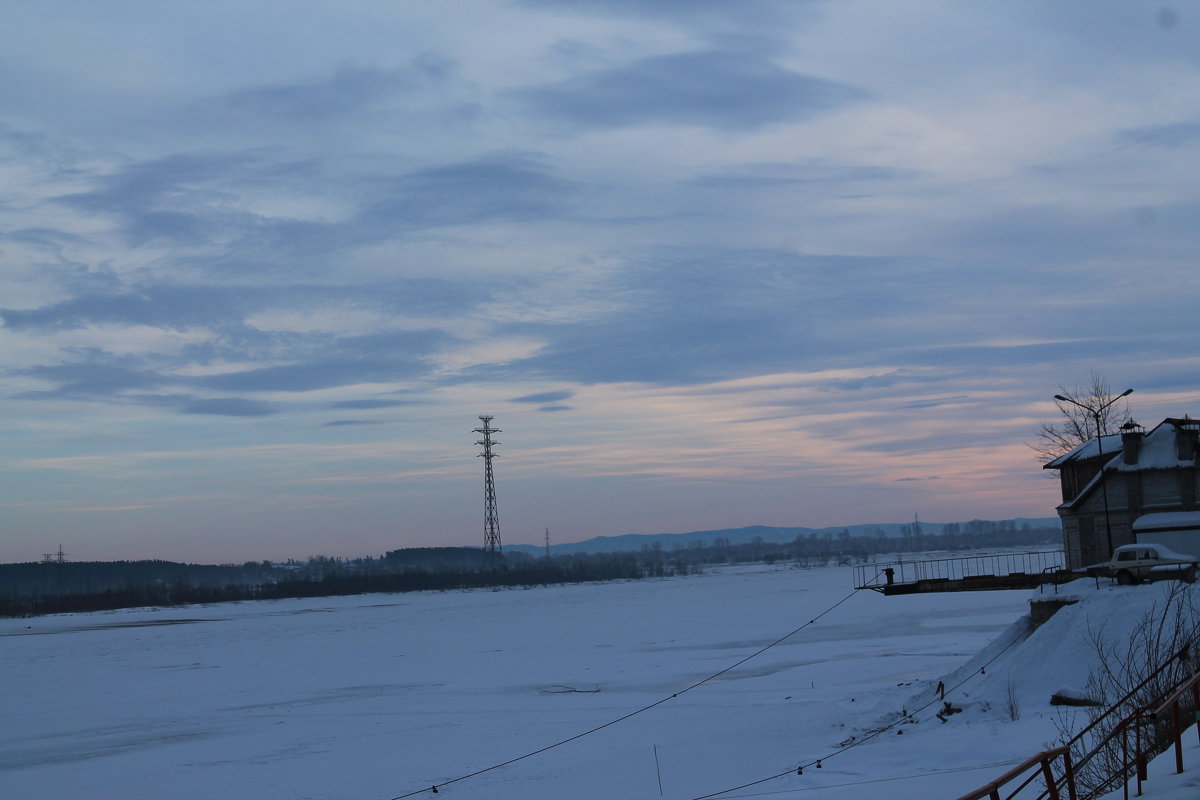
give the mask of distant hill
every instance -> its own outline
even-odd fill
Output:
[[[748,526],[743,528],[697,531],[684,533],[628,534],[613,536],[602,536],[578,542],[551,544],[550,553],[556,555],[567,555],[577,553],[607,553],[639,550],[657,543],[664,549],[672,549],[675,545],[692,546],[703,543],[712,544],[718,538],[726,539],[732,544],[748,543],[760,535],[765,542],[792,542],[797,536],[822,535],[829,534],[834,536],[847,529],[852,537],[869,535],[881,530],[887,537],[899,537],[912,523],[880,523],[819,528],[795,527]],[[1020,518],[1003,521],[1013,523],[1016,529],[1028,524],[1031,528],[1060,528],[1061,523],[1058,517],[1046,518]],[[545,554],[545,545],[506,544],[503,550],[534,554]],[[948,523],[920,522],[922,531],[928,534],[942,534]],[[963,528],[970,523],[957,523]]]

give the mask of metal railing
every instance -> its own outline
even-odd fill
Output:
[[[961,580],[972,577],[1044,574],[1064,569],[1064,551],[1035,551],[1015,553],[991,554],[916,561],[899,561],[855,566],[855,585],[860,588],[871,588],[888,584],[902,584],[936,580]]]
[[[974,791],[962,796],[957,800],[1011,800],[1016,797],[1040,776],[1046,785],[1042,796],[1047,796],[1053,800],[1062,800],[1061,788],[1066,787],[1068,800],[1077,800],[1077,796],[1074,775],[1070,760],[1070,748],[1064,745],[1055,749],[1044,751],[1030,758],[1008,771],[998,778]],[[1001,789],[1025,774],[1025,780],[1001,796]],[[1064,763],[1057,777],[1053,766],[1055,761],[1061,759]]]
[[[1136,796],[1142,796],[1142,783],[1146,780],[1147,752],[1142,734],[1143,728],[1150,727],[1152,732],[1144,741],[1152,743],[1162,740],[1154,735],[1162,730],[1169,717],[1169,733],[1166,737],[1174,749],[1176,774],[1184,772],[1182,740],[1183,732],[1193,723],[1184,721],[1183,706],[1185,697],[1190,694],[1192,715],[1200,713],[1200,671],[1197,671],[1156,707],[1140,709],[1121,722],[1120,729],[1122,740],[1122,773],[1127,775],[1132,767],[1136,780]],[[1128,800],[1129,794],[1127,779],[1124,783],[1124,797]],[[1132,754],[1129,747],[1130,728],[1134,741]],[[1200,724],[1197,724],[1197,734],[1200,739]]]
[[[1039,753],[985,786],[963,796],[958,800],[1010,800],[1027,787],[1041,774],[1046,787],[1035,800],[1061,800],[1060,787],[1067,786],[1070,800],[1077,798],[1077,778],[1085,766],[1106,753],[1114,759],[1085,797],[1094,797],[1113,791],[1119,783],[1123,787],[1124,799],[1128,800],[1130,779],[1134,778],[1137,796],[1142,795],[1142,784],[1147,778],[1147,761],[1174,743],[1176,773],[1183,772],[1182,735],[1195,720],[1200,738],[1200,666],[1152,704],[1138,707],[1117,723],[1090,751],[1073,761],[1070,751],[1089,733],[1178,661],[1188,662],[1190,646],[1185,648],[1149,675],[1117,702],[1061,747]],[[1000,796],[1000,789],[1031,770],[1034,765],[1041,766],[1006,796]],[[1187,721],[1184,705],[1190,696],[1194,720]],[[1169,736],[1161,736],[1162,726],[1169,716]],[[1056,775],[1053,762],[1061,759],[1061,767]],[[1119,739],[1119,756],[1115,753]]]

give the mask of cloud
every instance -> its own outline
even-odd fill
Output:
[[[1178,149],[1200,143],[1200,122],[1183,122],[1172,124],[1149,126],[1130,129],[1120,132],[1117,139],[1123,143],[1170,149]]]
[[[542,406],[537,409],[538,412],[556,412],[573,410],[572,406],[558,404],[554,405],[550,405]]]
[[[440,165],[395,177],[383,178],[370,187],[373,196],[350,224],[360,233],[382,238],[402,231],[496,221],[527,222],[564,216],[574,191],[571,184],[554,176],[546,166],[534,157],[523,154],[494,154],[473,159]]]
[[[291,279],[281,285],[244,281],[224,286],[182,282],[169,275],[128,280],[99,271],[58,273],[57,282],[68,299],[26,309],[0,308],[0,321],[13,330],[65,331],[95,326],[147,326],[179,331],[196,327],[217,329],[240,338],[236,345],[244,350],[250,339],[266,334],[246,322],[260,312],[282,309],[291,314],[319,313],[327,308],[336,311],[346,307],[379,312],[382,316],[436,315],[468,311],[488,298],[494,287],[486,278],[469,283],[427,278],[388,277],[374,282],[336,283],[337,275],[325,275],[327,282],[301,283]]]
[[[391,70],[342,65],[327,79],[310,82],[251,87],[234,91],[223,98],[223,102],[229,110],[243,114],[269,116],[310,125],[315,121],[355,113],[401,93],[443,82],[451,71],[452,63],[428,54],[414,59],[408,67]]]
[[[365,400],[354,400],[331,403],[329,407],[336,409],[364,410],[399,407],[412,404],[416,401],[404,400],[363,399]]]
[[[167,383],[167,378],[152,371],[126,366],[102,353],[92,351],[84,353],[85,360],[73,363],[38,366],[17,370],[17,374],[56,383],[57,387],[52,392],[35,392],[26,396],[35,396],[73,398],[112,397],[133,389],[146,389]]]
[[[453,339],[436,330],[382,331],[352,336],[331,332],[303,334],[258,331],[243,324],[239,313],[217,301],[207,312],[201,304],[154,303],[151,297],[128,295],[113,303],[111,298],[87,298],[31,312],[6,312],[5,320],[17,330],[28,328],[68,329],[93,325],[199,326],[206,332],[198,337],[183,337],[174,349],[152,348],[146,353],[119,355],[96,348],[66,351],[64,363],[33,366],[16,371],[19,375],[56,384],[53,389],[26,394],[51,399],[119,399],[143,405],[177,407],[191,399],[187,394],[147,394],[145,390],[173,386],[188,392],[200,389],[240,393],[266,391],[304,392],[363,383],[388,383],[428,375],[433,368],[427,358]],[[381,408],[407,404],[406,399],[344,401],[343,408]],[[270,365],[216,372],[194,368],[223,362],[241,363],[266,362]],[[225,294],[200,291],[197,296],[225,298]],[[172,319],[172,308],[185,309],[178,320]]]
[[[566,400],[574,396],[574,392],[570,391],[550,391],[511,398],[509,402],[520,403],[529,403],[534,404],[549,403]]]
[[[198,383],[212,389],[243,392],[266,391],[304,392],[366,382],[382,382],[411,376],[411,370],[400,371],[394,362],[379,358],[361,358],[351,361],[333,358],[324,358],[304,362],[231,372],[200,378]]]
[[[921,347],[913,356],[922,362],[966,369],[1020,368],[1040,364],[1101,364],[1111,360],[1149,356],[1161,352],[1160,343],[1141,337],[1119,337],[1104,336],[1060,341],[1007,344],[977,344]]]
[[[521,0],[524,4],[537,8],[609,17],[622,15],[665,20],[675,24],[688,22],[706,24],[719,23],[770,27],[782,22],[791,14],[806,5],[816,5],[796,2],[781,4],[772,0],[740,0],[733,4],[725,0],[656,0],[649,2],[642,0]]]
[[[271,415],[279,412],[278,408],[272,404],[256,400],[240,398],[212,398],[194,400],[184,406],[181,410],[186,414],[230,416],[239,417],[254,417]]]
[[[809,185],[836,187],[865,182],[895,181],[900,179],[917,177],[917,172],[893,167],[842,164],[820,161],[805,163],[771,163],[742,165],[723,173],[702,175],[689,180],[687,185],[723,191],[734,190],[752,190],[786,188]]]
[[[324,356],[300,362],[218,374],[197,379],[197,383],[215,390],[248,392],[263,391],[304,392],[365,383],[389,383],[424,375],[430,367],[420,359],[402,354],[385,354],[367,350],[363,354],[351,355],[344,358]]]
[[[313,163],[276,161],[260,152],[226,153],[197,153],[175,154],[125,165],[98,179],[96,189],[57,196],[57,202],[89,213],[115,215],[122,221],[123,231],[129,243],[137,247],[157,240],[196,245],[210,245],[235,238],[271,236],[279,224],[292,239],[313,227],[323,230],[324,226],[290,220],[264,219],[232,202],[233,188],[260,183],[282,186],[297,178],[312,178]]]
[[[583,74],[558,84],[522,91],[521,96],[540,113],[586,127],[611,128],[663,123],[700,126],[731,130],[751,130],[774,123],[802,120],[864,98],[866,92],[845,84],[788,70],[757,54],[717,50],[708,50],[642,58],[623,66]]]
[[[335,420],[323,424],[322,427],[345,427],[362,426],[379,425],[384,423],[380,421],[364,420]]]
[[[302,349],[307,357],[283,364],[205,376],[196,379],[196,384],[223,391],[273,391],[302,392],[363,383],[388,383],[425,375],[432,369],[424,358],[451,339],[439,331],[391,331],[359,336],[327,336],[305,337]]]
[[[127,243],[134,248],[157,244],[182,246],[171,263],[207,275],[271,275],[324,274],[356,248],[411,236],[416,231],[492,222],[529,223],[562,218],[570,213],[579,188],[560,177],[535,154],[527,152],[487,153],[400,172],[380,166],[364,173],[331,166],[327,155],[310,159],[283,159],[273,150],[255,149],[229,153],[187,152],[125,164],[89,181],[89,188],[55,196],[55,202],[72,210],[114,218]]]
[[[890,387],[903,382],[909,382],[919,379],[915,376],[899,372],[888,372],[890,373],[870,375],[856,378],[832,379],[823,383],[821,389],[825,391],[834,391],[853,392]]]
[[[900,405],[899,408],[906,409],[912,409],[931,408],[951,404],[958,404],[966,400],[970,399],[970,395],[963,394],[946,397],[936,398],[926,400],[916,401]]]
[[[0,309],[0,316],[11,329],[69,330],[95,325],[144,325],[176,330],[239,321],[247,307],[252,307],[260,292],[250,286],[237,289],[201,286],[160,285],[122,286],[117,291],[84,293],[59,302],[32,309]]]
[[[894,286],[896,259],[810,257],[782,251],[663,248],[630,256],[628,265],[612,273],[605,293],[621,300],[604,313],[565,322],[509,323],[504,328],[508,334],[531,336],[546,343],[535,354],[508,364],[490,365],[468,372],[468,376],[502,378],[529,376],[588,384],[631,381],[658,384],[695,384],[761,374],[781,373],[838,361],[848,350],[860,351],[862,337],[876,335],[869,325],[878,317],[893,313],[918,314],[931,302],[914,287]],[[911,306],[899,304],[909,294]],[[851,329],[859,339],[845,338]]]

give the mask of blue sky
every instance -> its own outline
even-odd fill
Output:
[[[217,561],[378,553],[393,547],[482,543],[482,468],[472,431],[480,413],[495,414],[500,525],[505,542],[571,541],[598,535],[717,528],[1052,515],[1057,493],[1025,443],[1054,412],[1051,395],[1102,371],[1116,390],[1134,386],[1133,415],[1145,424],[1199,410],[1195,258],[1200,233],[1200,5],[1111,2],[585,2],[46,2],[5,2],[0,41],[0,420],[0,561],[34,560],[62,544],[69,557]]]

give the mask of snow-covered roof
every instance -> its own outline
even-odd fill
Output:
[[[1116,459],[1106,460],[1106,468],[1133,471],[1144,469],[1162,469],[1193,465],[1191,460],[1182,461],[1178,459],[1175,443],[1176,424],[1186,420],[1166,419],[1142,437],[1140,450],[1135,464],[1116,463]],[[1071,461],[1081,461],[1101,456],[1101,446],[1104,457],[1114,456],[1124,451],[1121,434],[1108,434],[1100,440],[1092,439],[1047,463],[1043,468],[1059,468]]]
[[[1132,527],[1134,531],[1154,531],[1200,529],[1200,511],[1187,511],[1185,512],[1162,512],[1142,515],[1135,520]]]
[[[1176,428],[1171,420],[1165,420],[1142,437],[1141,446],[1135,464],[1124,464],[1123,459],[1106,464],[1106,469],[1115,469],[1121,471],[1133,471],[1149,469],[1167,469],[1193,465],[1194,461],[1190,459],[1185,461],[1178,459],[1175,438]]]
[[[1185,418],[1181,419],[1167,418],[1141,437],[1136,460],[1131,464],[1124,463],[1122,437],[1118,433],[1104,436],[1101,443],[1104,457],[1103,466],[1074,497],[1061,504],[1058,509],[1072,508],[1081,503],[1098,485],[1106,471],[1130,472],[1157,469],[1169,469],[1195,466],[1195,460],[1179,460],[1176,444],[1176,430],[1179,425],[1198,425],[1200,421]],[[1078,446],[1069,452],[1046,464],[1043,468],[1061,468],[1069,462],[1099,457],[1101,450],[1094,439]]]
[[[1091,439],[1077,446],[1069,452],[1058,457],[1046,464],[1043,468],[1058,468],[1070,461],[1084,460],[1101,456],[1101,447],[1105,456],[1115,454],[1121,451],[1121,437],[1118,433],[1103,436],[1098,445],[1096,439]]]

